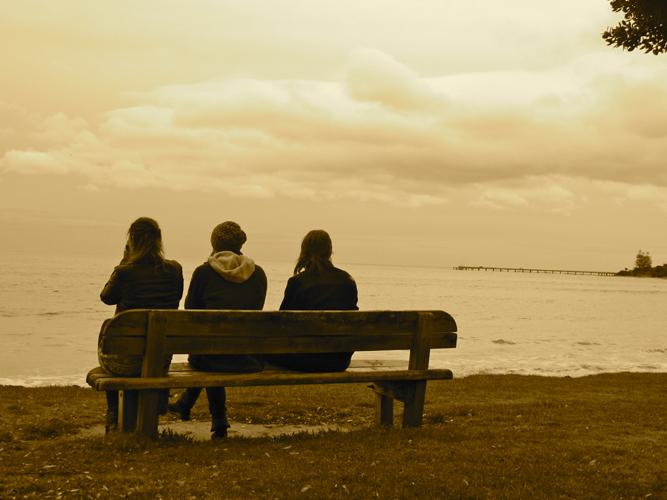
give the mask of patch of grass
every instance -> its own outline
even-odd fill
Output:
[[[44,439],[75,433],[92,425],[104,422],[105,403],[104,396],[87,388],[71,386],[57,386],[34,388],[28,388],[17,386],[0,386],[0,441]]]
[[[32,440],[48,438],[53,438],[71,433],[77,430],[78,428],[76,424],[70,421],[53,418],[49,418],[36,423],[29,423],[22,428],[21,438],[27,440]]]
[[[160,433],[159,438],[161,442],[166,443],[191,443],[195,441],[191,436],[187,435],[176,432],[171,429],[163,429]]]
[[[442,424],[446,422],[447,421],[445,415],[444,415],[440,413],[435,413],[437,414],[428,415],[428,414],[424,416],[424,420],[432,424]]]
[[[667,434],[667,374],[611,374],[576,379],[508,376],[481,376],[428,384],[425,425],[420,429],[381,429],[370,426],[373,410],[358,403],[372,400],[372,393],[363,386],[325,386],[229,389],[228,396],[233,421],[266,419],[271,424],[281,417],[293,424],[302,420],[343,424],[348,418],[367,426],[351,433],[332,432],[267,439],[235,439],[211,442],[191,442],[185,437],[164,433],[158,441],[138,441],[123,435],[104,438],[74,438],[66,436],[0,444],[0,497],[55,497],[60,496],[166,498],[377,498],[667,498],[667,451],[664,445]],[[87,398],[59,400],[58,412],[77,413],[83,401],[103,412],[103,395],[90,392],[101,404],[95,404]],[[195,408],[209,419],[204,396]],[[54,411],[40,404],[41,412]]]

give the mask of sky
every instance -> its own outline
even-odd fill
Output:
[[[562,0],[556,3],[515,0],[320,1],[129,0],[3,1],[0,19],[0,228],[3,253],[120,256],[128,225],[138,216],[152,216],[161,224],[168,258],[206,258],[211,228],[225,220],[237,220],[249,236],[244,252],[257,260],[294,261],[306,231],[321,227],[333,236],[335,263],[429,266],[483,265],[615,271],[633,265],[637,250],[650,251],[655,264],[667,262],[667,55],[657,56],[606,47],[600,33],[620,19],[604,0]]]

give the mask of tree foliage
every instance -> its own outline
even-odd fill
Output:
[[[662,278],[667,278],[667,264],[659,265],[652,268],[652,259],[649,253],[639,250],[635,259],[635,268],[631,270],[625,269],[616,273],[617,276],[653,277]]]
[[[636,257],[635,264],[635,268],[640,270],[649,269],[652,267],[652,260],[649,252],[644,252],[640,250]]]
[[[610,0],[611,7],[614,12],[622,12],[625,18],[615,26],[607,29],[602,36],[608,45],[619,47],[632,51],[637,48],[648,53],[658,54],[667,51],[667,0]]]

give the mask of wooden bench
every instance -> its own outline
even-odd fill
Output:
[[[320,384],[339,383],[369,383],[376,394],[376,420],[379,425],[391,426],[393,421],[393,400],[400,400],[404,405],[402,426],[421,426],[427,380],[452,379],[452,371],[445,369],[428,369],[430,350],[434,348],[455,348],[457,340],[455,320],[444,311],[258,311],[196,310],[131,310],[120,313],[102,325],[101,349],[105,354],[144,355],[141,377],[122,377],[110,375],[97,368],[88,372],[87,383],[97,390],[120,390],[119,428],[125,432],[135,432],[152,437],[157,436],[159,390],[169,388]],[[250,354],[307,353],[387,350],[410,350],[406,369],[355,369],[334,373],[305,373],[274,369],[248,374],[198,372],[175,363],[166,376],[162,374],[163,356],[171,354]]]

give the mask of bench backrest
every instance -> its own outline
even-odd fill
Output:
[[[434,348],[451,348],[456,346],[458,328],[453,318],[445,311],[250,311],[228,310],[137,310],[124,311],[104,323],[101,333],[101,349],[104,354],[141,355],[154,359],[166,354],[255,354],[335,352],[410,349],[410,369],[425,369],[428,365],[429,349]]]

